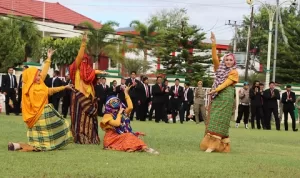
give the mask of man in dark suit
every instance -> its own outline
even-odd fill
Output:
[[[117,89],[116,91],[117,86],[117,82],[118,81],[114,80],[113,79],[112,86],[111,85],[108,91],[108,97],[111,96],[117,96]]]
[[[17,109],[16,93],[17,91],[17,83],[16,76],[12,74],[14,69],[11,66],[10,68],[9,66],[7,75],[3,75],[2,78],[2,82],[1,87],[2,92],[5,96],[5,101],[6,115],[9,115],[13,110],[16,115],[20,114],[19,113],[19,109]],[[13,103],[13,106],[11,106],[10,107],[9,102],[11,99]]]
[[[131,72],[131,77],[127,79],[125,83],[127,87],[128,86],[132,86],[129,91],[129,95],[132,101],[133,105],[133,109],[130,115],[130,119],[132,122],[134,114],[138,109],[137,93],[136,90],[137,85],[141,82],[136,79],[136,72],[134,71]],[[135,119],[139,120],[138,116],[136,115],[137,118]]]
[[[139,83],[136,88],[138,94],[137,97],[139,106],[137,112],[138,117],[140,120],[141,121],[146,121],[146,119],[148,111],[148,107],[149,103],[151,100],[150,92],[150,88],[148,84],[148,77],[143,77],[142,82]]]
[[[44,82],[45,84],[48,88],[52,86],[52,79],[51,79],[49,74],[47,74],[45,79]]]
[[[184,88],[181,86],[179,86],[180,82],[180,80],[179,79],[175,79],[175,85],[171,87],[170,92],[169,92],[171,96],[170,101],[171,104],[170,104],[172,115],[173,123],[176,123],[176,117],[180,109],[182,102],[184,94]]]
[[[98,108],[99,111],[98,111],[101,117],[104,115],[102,109],[105,104],[106,100],[108,96],[109,87],[106,83],[106,78],[104,77],[102,77],[101,83],[99,88],[100,90],[99,89],[100,96],[100,100]]]
[[[21,112],[21,108],[22,94],[22,84],[23,86],[22,77],[22,73],[19,78],[18,91],[18,96],[17,107],[19,110],[19,112]],[[23,67],[23,73],[24,71],[25,70],[29,67],[26,65],[24,66]]]
[[[180,109],[180,121],[182,125],[184,120],[184,115],[186,112],[186,121],[191,120],[187,117],[190,115],[190,108],[193,103],[194,96],[193,91],[194,90],[190,89],[190,85],[189,83],[185,83],[185,87],[183,99],[183,102]]]
[[[262,120],[261,120],[263,117],[263,106],[262,108],[263,101],[262,97],[263,95],[263,91],[260,87],[260,82],[256,80],[249,91],[250,103],[251,103],[250,107],[251,111],[251,125],[252,129],[255,129],[255,120],[256,118],[257,129],[261,129],[261,122],[263,127],[265,129],[264,123],[264,119]]]
[[[72,90],[64,90],[63,97],[62,112],[64,118],[66,118],[66,117],[68,113],[69,108],[71,103],[71,94]],[[71,84],[71,82],[69,74],[65,76],[65,80],[64,84],[65,86]]]
[[[285,130],[288,131],[288,113],[290,114],[292,121],[292,128],[294,132],[298,131],[298,129],[296,129],[296,124],[295,115],[294,113],[295,107],[294,105],[296,101],[296,97],[294,92],[291,91],[291,85],[287,85],[286,88],[286,93],[285,91],[282,95],[282,99],[281,101],[283,104],[284,120]]]
[[[63,86],[64,83],[63,82],[59,77],[60,76],[60,72],[57,70],[55,70],[53,76],[54,77],[49,80],[50,82],[51,80],[51,88]],[[52,103],[56,111],[57,110],[58,112],[59,104],[60,100],[62,96],[62,92],[57,92],[59,93],[56,93],[49,97],[49,103]]]
[[[125,94],[124,92],[126,87],[125,83],[125,79],[123,78],[121,78],[121,84],[116,87],[116,92],[119,99],[127,106],[127,104],[125,98]]]
[[[269,85],[269,89],[265,90],[263,93],[263,95],[267,102],[267,116],[265,119],[265,125],[267,130],[271,130],[271,114],[273,113],[275,120],[276,126],[276,130],[280,131],[280,122],[278,112],[278,104],[277,100],[280,100],[280,95],[279,90],[275,89],[275,84],[274,82],[270,82]]]
[[[152,106],[154,107],[155,113],[155,122],[158,123],[159,123],[160,120],[162,120],[167,123],[168,123],[168,120],[166,120],[165,115],[165,110],[164,99],[165,92],[169,92],[169,91],[162,83],[162,77],[158,75],[156,84],[152,86],[152,93],[153,97],[152,102]]]
[[[165,92],[164,100],[165,110],[165,117],[167,121],[168,119],[168,115],[171,114],[170,99],[170,88],[168,84],[168,80],[166,78],[164,81],[164,87],[168,89],[168,92]]]
[[[152,121],[154,109],[153,103],[152,102],[153,98],[152,91],[153,86],[154,85],[150,86],[150,101],[149,105],[151,105],[151,107],[148,114],[149,120],[150,121]]]
[[[101,116],[102,112],[102,107],[103,103],[102,102],[102,106],[100,101],[101,97],[101,93],[100,93],[102,90],[101,86],[102,84],[102,78],[98,78],[97,81],[96,85],[94,87],[95,92],[95,96],[97,100],[98,105],[98,109],[97,112],[98,116]],[[100,106],[101,104],[101,108]]]

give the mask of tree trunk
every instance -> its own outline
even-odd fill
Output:
[[[143,49],[144,56],[144,60],[146,63],[147,59],[147,49]],[[146,71],[144,67],[143,65],[143,72],[145,75]]]

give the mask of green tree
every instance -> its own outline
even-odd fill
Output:
[[[0,18],[0,59],[0,72],[6,72],[7,66],[11,66],[15,67],[25,61],[26,61],[27,57],[31,57],[35,61],[39,59],[41,55],[40,46],[40,42],[41,38],[40,33],[37,29],[36,25],[32,24],[32,19],[28,17],[20,17],[10,16],[7,18]]]
[[[300,65],[298,56],[299,54],[297,46],[299,46],[298,40],[300,33],[297,33],[297,25],[300,19],[296,12],[296,10],[293,6],[285,8],[281,8],[280,12],[284,29],[282,32],[280,24],[278,30],[278,43],[276,73],[276,82],[283,83],[299,83],[300,81],[299,77],[295,76],[300,72]],[[266,8],[261,7],[258,12],[254,16],[254,27],[252,32],[252,36],[250,44],[250,48],[257,50],[256,56],[263,65],[265,66],[267,62],[267,52],[269,25],[269,15]],[[250,17],[244,17],[243,28],[240,29],[238,33],[239,41],[237,47],[239,51],[246,51],[247,37],[248,27],[250,23]],[[273,58],[274,40],[272,40],[271,70],[273,65]],[[288,36],[288,45],[285,44],[284,35]],[[275,26],[275,19],[274,21],[274,28]]]
[[[132,27],[134,27],[135,31],[138,32],[138,35],[134,35],[128,34],[126,35],[132,38],[132,42],[134,46],[137,50],[142,50],[143,52],[144,60],[147,61],[148,51],[152,49],[154,44],[155,44],[155,38],[157,34],[156,31],[159,23],[155,22],[148,25],[141,22],[137,20],[135,20],[130,23],[131,28]]]
[[[17,26],[19,26],[20,32],[21,32],[21,36],[25,43],[25,59],[26,61],[28,57],[31,58],[32,61],[39,62],[39,61],[41,57],[41,51],[42,47],[41,43],[42,37],[42,32],[38,30],[38,29],[37,25],[34,24],[32,18],[30,17],[19,17],[17,18],[21,20],[16,20]]]
[[[93,27],[93,25],[88,22],[85,22],[81,23],[81,26],[87,27],[88,31],[89,31],[88,36],[89,40],[88,41],[87,50],[90,56],[92,56],[94,61],[97,61],[98,59],[101,55],[109,57],[109,58],[115,62],[123,63],[124,61],[123,50],[127,50],[126,46],[122,39],[114,37],[115,32],[114,27],[118,26],[118,23],[113,21],[109,21],[109,22],[104,23],[100,29],[97,29]]]
[[[194,25],[188,24],[188,18],[184,9],[176,9],[173,11],[167,11],[159,13],[159,15],[151,17],[154,18],[149,21],[155,21],[160,24],[158,33],[157,37],[158,45],[154,47],[154,53],[160,60],[160,62],[164,68],[159,72],[169,75],[182,75],[186,76],[186,80],[195,86],[198,81],[206,79],[206,77],[209,82],[209,76],[205,76],[206,71],[209,66],[208,63],[211,63],[210,55],[195,55],[196,51],[198,53],[204,52],[209,48],[201,43],[205,38],[205,33],[201,32],[201,29]],[[174,52],[178,52],[178,55],[170,55]]]
[[[47,50],[50,48],[58,50],[52,55],[53,64],[57,64],[58,66],[67,65],[71,64],[75,59],[78,53],[78,51],[80,47],[81,42],[81,38],[77,37],[71,38],[66,38],[62,39],[60,38],[54,39],[51,37],[47,37],[42,40],[43,52],[43,59],[46,59],[47,57]]]
[[[188,15],[187,14],[187,10],[183,8],[175,8],[173,9],[168,9],[170,10],[164,9],[162,10],[150,16],[150,17],[147,22],[149,24],[159,24],[158,28],[157,26],[157,31],[166,31],[170,29],[175,29],[179,30],[181,29],[182,21],[188,21],[189,19]]]
[[[125,59],[123,64],[126,71],[125,72],[129,75],[131,71],[135,71],[139,74],[143,72],[144,71],[149,70],[151,67],[149,62],[142,59],[137,58],[133,59],[128,59],[130,58],[126,59]]]

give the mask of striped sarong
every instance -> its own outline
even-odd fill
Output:
[[[206,124],[206,133],[208,133],[219,136],[222,138],[225,138],[229,136],[229,134],[230,122],[232,117],[232,113],[235,101],[234,96],[234,87],[230,86],[220,92],[212,102],[209,108],[208,117]]]
[[[74,138],[74,142],[78,144],[100,144],[100,139],[98,135],[98,130],[97,109],[97,101],[92,99],[92,96],[88,97],[87,97],[82,93],[76,90],[72,92],[71,109],[71,126],[72,134]]]
[[[37,150],[42,151],[49,151],[59,149],[73,142],[72,134],[71,133],[70,128],[70,124],[55,110],[51,104],[47,104],[46,106],[45,104],[44,110],[40,118],[39,119],[32,128],[28,129],[27,134],[27,135],[29,142],[28,144],[32,146]]]

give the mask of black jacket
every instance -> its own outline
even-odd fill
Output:
[[[11,83],[11,78],[7,73],[6,75],[2,75],[2,79],[1,88],[2,92],[6,92],[7,93],[11,88],[10,89],[11,85],[10,87]],[[16,76],[15,75],[11,76],[13,77],[13,88],[17,88],[18,87],[17,84]]]
[[[194,97],[193,90],[190,88],[188,88],[187,95],[187,100],[188,104],[192,105],[193,103]],[[183,101],[185,101],[185,97],[183,95]]]
[[[265,107],[270,108],[278,108],[278,104],[277,100],[280,100],[280,95],[279,90],[275,89],[274,90],[274,95],[272,98],[271,94],[271,90],[269,89],[266,90],[262,93],[264,93],[263,95],[267,102],[266,104],[268,105]]]
[[[251,106],[262,106],[263,102],[263,92],[261,93],[259,89],[257,93],[255,93],[255,89],[251,88],[250,88],[249,92],[249,96],[251,100]]]
[[[177,98],[181,101],[183,101],[184,93],[184,88],[182,86],[178,86],[178,90],[177,93],[178,91],[178,95]],[[175,90],[175,86],[171,86],[170,92],[169,93],[171,96],[170,101],[171,99],[171,103],[174,99],[176,99],[175,95],[176,91]]]
[[[126,88],[122,88],[121,85],[118,85],[116,88],[116,92],[119,99],[125,104],[126,104],[125,95],[124,91],[125,89]]]
[[[281,102],[283,103],[283,111],[292,110],[296,109],[295,108],[294,103],[296,102],[296,98],[295,93],[291,91],[289,96],[290,100],[288,100],[287,92],[285,92],[282,94],[282,98]]]
[[[140,81],[139,81],[136,79],[134,79],[135,83],[137,83],[136,86],[130,88],[129,93],[129,97],[130,95],[131,99],[133,99],[137,98],[137,93],[135,91],[137,86],[139,85]],[[127,78],[129,79],[126,79],[125,84],[127,86],[131,86],[133,83],[131,78]]]
[[[64,85],[64,83],[61,79],[57,77],[53,82],[53,78],[50,78],[48,82],[50,83],[48,83],[50,86],[51,89],[53,85],[53,89],[55,87],[59,87]],[[52,95],[51,97],[54,98],[61,98],[63,96],[63,92],[65,91],[60,91],[62,92],[58,92]]]
[[[164,101],[165,89],[163,85],[162,86],[161,88],[158,84],[156,84],[152,86],[152,93],[153,97],[152,99],[152,103],[164,103]]]
[[[149,85],[145,86],[147,87],[145,88],[144,84],[140,82],[136,88],[137,95],[137,99],[142,102],[147,102],[151,100],[150,90],[150,86]],[[148,96],[147,98],[146,90],[146,88],[148,92]]]

